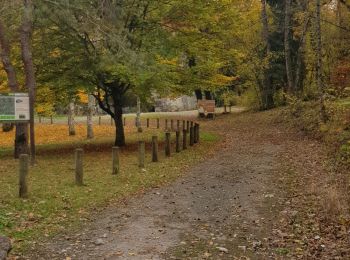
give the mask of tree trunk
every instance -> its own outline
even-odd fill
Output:
[[[136,126],[139,133],[143,132],[142,131],[141,120],[141,102],[139,97],[137,97],[137,109],[136,122]]]
[[[297,55],[296,67],[295,80],[295,87],[297,92],[302,93],[303,88],[302,87],[302,62],[305,52],[305,44],[306,36],[309,26],[310,20],[310,16],[309,14],[305,14],[307,15],[304,21],[303,29],[300,41],[300,44],[299,49]]]
[[[264,77],[262,89],[262,96],[261,94],[262,99],[263,109],[269,109],[274,107],[273,91],[272,86],[272,81],[271,76],[269,70],[269,68],[265,68],[264,75]],[[269,29],[267,13],[266,8],[266,0],[261,0],[262,6],[261,14],[262,18],[262,26],[263,24],[262,37],[264,42],[266,46],[266,57],[269,61],[270,59],[271,47],[269,40]]]
[[[95,100],[93,96],[91,95],[89,95],[88,98],[88,106],[87,123],[87,138],[90,139],[94,138],[93,127],[93,120],[94,110]]]
[[[114,102],[114,107],[115,109],[114,114],[114,118],[116,131],[115,146],[116,146],[120,147],[125,146],[126,142],[125,141],[125,136],[123,122],[122,116],[123,114],[122,107],[119,102]]]
[[[327,119],[324,101],[324,89],[322,79],[322,49],[322,45],[321,24],[321,0],[316,0],[316,54],[317,58],[316,73],[317,85],[319,93],[320,111],[321,120],[326,123]]]
[[[203,98],[202,90],[198,89],[197,90],[196,88],[195,93],[197,100],[202,100]]]
[[[12,92],[19,92],[19,87],[16,76],[16,73],[10,59],[10,46],[9,42],[6,37],[5,30],[2,22],[0,19],[0,45],[1,49],[0,56],[5,70],[8,78],[8,83],[9,87]],[[15,148],[14,157],[18,159],[20,154],[28,154],[28,125],[25,123],[17,123],[16,126],[15,144]]]
[[[69,103],[68,110],[68,120],[69,134],[70,136],[74,136],[76,134],[75,127],[74,114],[75,116],[75,105],[73,101]]]
[[[21,51],[22,55],[22,60],[24,65],[25,77],[25,83],[29,93],[30,120],[30,144],[31,160],[31,164],[34,165],[35,161],[35,132],[34,115],[35,93],[36,84],[35,77],[35,72],[30,43],[32,35],[33,11],[32,0],[24,0],[24,11],[22,24],[20,32]]]
[[[291,17],[291,0],[285,0],[285,17],[284,34],[284,38],[285,56],[286,70],[288,85],[288,93],[292,95],[295,91],[293,75],[292,68],[292,61],[291,54],[290,41],[291,35],[290,37],[291,27],[290,23]]]
[[[206,100],[212,100],[213,99],[212,94],[210,91],[204,91]]]

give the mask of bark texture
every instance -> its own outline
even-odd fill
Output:
[[[93,96],[91,95],[89,95],[88,98],[88,106],[87,123],[87,138],[90,139],[94,138],[93,125],[93,118],[94,112],[95,100]]]
[[[24,0],[24,11],[22,24],[20,32],[21,51],[25,74],[25,83],[28,90],[29,95],[30,117],[30,144],[31,162],[32,166],[35,162],[35,138],[34,115],[34,108],[36,92],[36,88],[35,71],[32,54],[31,47],[31,40],[33,29],[33,5],[31,0]]]
[[[292,65],[291,50],[290,44],[291,32],[291,4],[292,0],[285,0],[285,15],[284,36],[284,42],[285,54],[286,70],[288,86],[288,90],[287,88],[289,94],[293,94],[295,91],[294,81]]]
[[[75,105],[73,101],[69,103],[68,110],[68,122],[69,134],[70,136],[74,136],[76,134],[75,127],[75,123],[74,119],[75,113]]]

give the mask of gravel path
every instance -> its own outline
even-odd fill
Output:
[[[123,206],[111,206],[96,215],[93,221],[77,234],[61,235],[43,245],[40,250],[29,255],[28,259],[179,259],[241,259],[245,257],[252,259],[264,259],[276,256],[269,246],[272,227],[278,206],[278,189],[274,183],[279,167],[280,153],[289,148],[281,142],[283,133],[267,122],[259,120],[256,114],[221,116],[215,122],[215,126],[208,124],[204,127],[209,131],[216,128],[224,138],[224,142],[217,154],[191,169],[187,175],[169,186],[155,189],[139,197],[130,198]]]

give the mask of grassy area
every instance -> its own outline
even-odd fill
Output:
[[[173,153],[171,158],[165,158],[162,147],[160,151],[160,163],[151,163],[150,152],[150,146],[147,144],[146,170],[140,170],[137,165],[136,140],[141,139],[149,141],[155,130],[148,130],[141,134],[131,134],[127,136],[128,147],[121,150],[121,173],[117,176],[111,176],[111,149],[112,137],[98,138],[90,142],[80,141],[69,143],[52,144],[39,146],[38,164],[30,169],[29,180],[29,198],[25,200],[18,199],[18,162],[7,156],[1,159],[0,170],[0,232],[14,239],[15,252],[25,250],[31,242],[43,237],[51,236],[62,230],[67,230],[78,227],[87,220],[91,211],[103,206],[112,201],[117,201],[123,198],[156,186],[162,185],[180,176],[193,164],[199,161],[214,149],[214,144],[219,138],[211,133],[201,133],[201,143],[178,154]],[[84,187],[75,187],[74,182],[74,149],[77,145],[85,147],[84,164]]]

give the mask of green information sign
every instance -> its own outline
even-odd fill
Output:
[[[28,94],[24,93],[16,93],[14,94],[0,94],[0,121],[6,121],[4,122],[15,121],[28,121],[29,119],[29,99]]]

